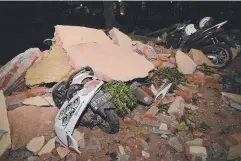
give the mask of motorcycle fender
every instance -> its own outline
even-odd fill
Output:
[[[67,147],[69,147],[75,151],[80,154],[81,153],[79,148],[78,143],[72,136],[75,127],[80,117],[83,113],[87,107],[88,104],[95,94],[100,88],[103,84],[103,82],[101,82],[95,86],[92,90],[87,92],[83,90],[78,92],[70,101],[66,101],[58,112],[55,119],[55,124],[54,126],[57,136],[62,143]]]

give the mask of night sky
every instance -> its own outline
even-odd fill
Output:
[[[81,11],[79,14],[69,14],[65,11],[74,7],[65,2],[26,2],[0,2],[1,30],[1,57],[0,65],[4,65],[8,61],[18,54],[23,52],[29,48],[33,47],[37,47],[42,50],[45,49],[42,43],[44,39],[53,37],[54,31],[54,25],[60,24],[67,25],[79,25],[96,28],[104,28],[104,17],[102,16],[103,8],[103,2],[81,2],[89,7],[90,10],[97,11],[95,15],[83,15]],[[217,23],[225,20],[229,20],[228,24],[224,25],[226,29],[236,28],[241,29],[241,19],[240,21],[241,13],[241,2],[209,2],[182,2],[178,4],[175,2],[146,2],[145,9],[141,9],[141,2],[127,2],[126,12],[125,16],[116,15],[116,22],[122,26],[122,32],[131,32],[135,26],[146,28],[150,30],[154,30],[166,27],[175,23],[181,22],[184,20],[192,20],[193,24],[199,22],[202,17],[209,16],[213,17]],[[174,8],[176,8],[175,15],[174,14]],[[182,6],[180,10],[180,5]]]

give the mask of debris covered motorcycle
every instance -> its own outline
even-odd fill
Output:
[[[232,61],[233,57],[231,48],[237,49],[240,54],[240,43],[230,38],[224,31],[221,27],[229,21],[225,21],[220,23],[213,26],[213,19],[209,17],[206,17],[201,20],[199,24],[199,28],[192,24],[188,21],[181,23],[176,24],[169,27],[162,33],[162,40],[158,43],[168,48],[180,49],[185,52],[189,52],[192,48],[200,50],[208,57],[217,68],[221,68],[225,67]]]
[[[104,82],[95,77],[93,70],[89,67],[85,67],[72,73],[68,80],[60,82],[54,86],[52,93],[53,99],[57,107],[60,108],[55,120],[55,131],[60,141],[66,146],[80,153],[80,150],[77,142],[72,135],[76,125],[80,125],[84,126],[91,127],[97,126],[107,133],[112,134],[119,132],[119,118],[115,112],[116,107],[112,101],[112,97],[109,93],[102,90],[101,88]]]

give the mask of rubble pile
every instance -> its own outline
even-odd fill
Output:
[[[30,49],[16,57],[0,69],[0,105],[0,160],[14,161],[21,160],[31,161],[58,160],[74,161],[115,160],[122,161],[153,160],[188,160],[192,161],[203,160],[228,160],[241,159],[241,130],[240,126],[241,120],[241,96],[236,94],[222,92],[222,87],[219,83],[220,73],[212,68],[212,64],[201,51],[193,49],[188,53],[167,49],[150,41],[144,45],[141,41],[133,41],[126,35],[115,28],[110,31],[108,36],[101,30],[75,26],[66,26],[56,25],[55,29],[54,42],[50,50],[42,52],[36,48]],[[54,130],[55,118],[59,110],[54,103],[52,96],[52,89],[55,84],[68,78],[71,73],[84,66],[89,66],[94,69],[94,74],[106,83],[104,87],[114,98],[116,106],[124,111],[120,119],[120,129],[118,133],[110,135],[102,131],[97,127],[91,128],[77,126],[72,135],[78,143],[81,154],[76,153],[71,147],[67,147],[59,140]],[[140,95],[141,91],[145,92],[145,96]]]

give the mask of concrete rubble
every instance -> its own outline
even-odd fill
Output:
[[[35,137],[45,136],[47,141],[48,140],[49,140],[53,132],[53,126],[55,117],[58,111],[58,108],[52,108],[48,107],[44,108],[33,106],[24,106],[8,112],[9,122],[11,126],[12,130],[12,149],[16,150],[17,149],[24,146]]]
[[[178,69],[178,71],[184,74],[191,74],[195,71],[197,66],[193,60],[188,56],[184,53],[179,50],[176,53],[176,61]]]
[[[41,155],[51,153],[51,152],[55,147],[55,143],[56,137],[53,138],[47,142],[47,145],[46,143],[40,151],[39,151],[38,155],[41,156]]]
[[[45,141],[45,137],[43,136],[39,137],[36,137],[31,140],[27,145],[26,147],[27,149],[35,154],[37,154],[37,153],[43,146]]]
[[[134,40],[114,27],[107,35],[101,30],[84,27],[55,25],[54,43],[48,51],[43,52],[36,50],[32,57],[35,61],[29,60],[28,69],[23,69],[27,73],[20,72],[12,78],[8,78],[9,71],[18,71],[19,69],[6,70],[6,66],[0,70],[5,72],[0,74],[4,81],[0,83],[1,90],[0,97],[0,114],[2,119],[0,123],[0,160],[13,161],[17,160],[37,161],[48,160],[54,161],[60,160],[73,161],[84,160],[88,161],[95,160],[108,160],[113,159],[118,161],[139,160],[178,160],[202,161],[219,159],[230,160],[241,158],[241,136],[239,132],[241,114],[231,108],[226,108],[225,104],[241,111],[241,96],[237,94],[224,92],[219,82],[222,78],[220,71],[206,69],[205,64],[209,67],[214,66],[201,51],[193,49],[186,53],[179,50],[167,49],[150,41],[146,43]],[[141,88],[152,101],[147,105],[139,102],[120,119],[120,128],[118,133],[111,135],[101,130],[98,126],[91,128],[80,126],[78,122],[72,135],[77,142],[81,153],[79,154],[63,144],[56,135],[54,131],[55,118],[58,111],[52,97],[53,85],[68,78],[71,72],[85,66],[90,66],[94,71],[95,76],[106,82],[117,80],[125,82],[129,86],[129,81],[135,81],[139,83]],[[21,76],[23,88],[19,89],[11,87],[7,80],[13,81]],[[176,74],[168,78],[156,77],[157,73],[165,69]],[[165,95],[156,97],[163,87],[168,83],[173,84]],[[212,138],[214,133],[218,139]]]
[[[61,159],[62,159],[70,152],[69,148],[63,147],[58,147],[57,150],[58,153]]]

